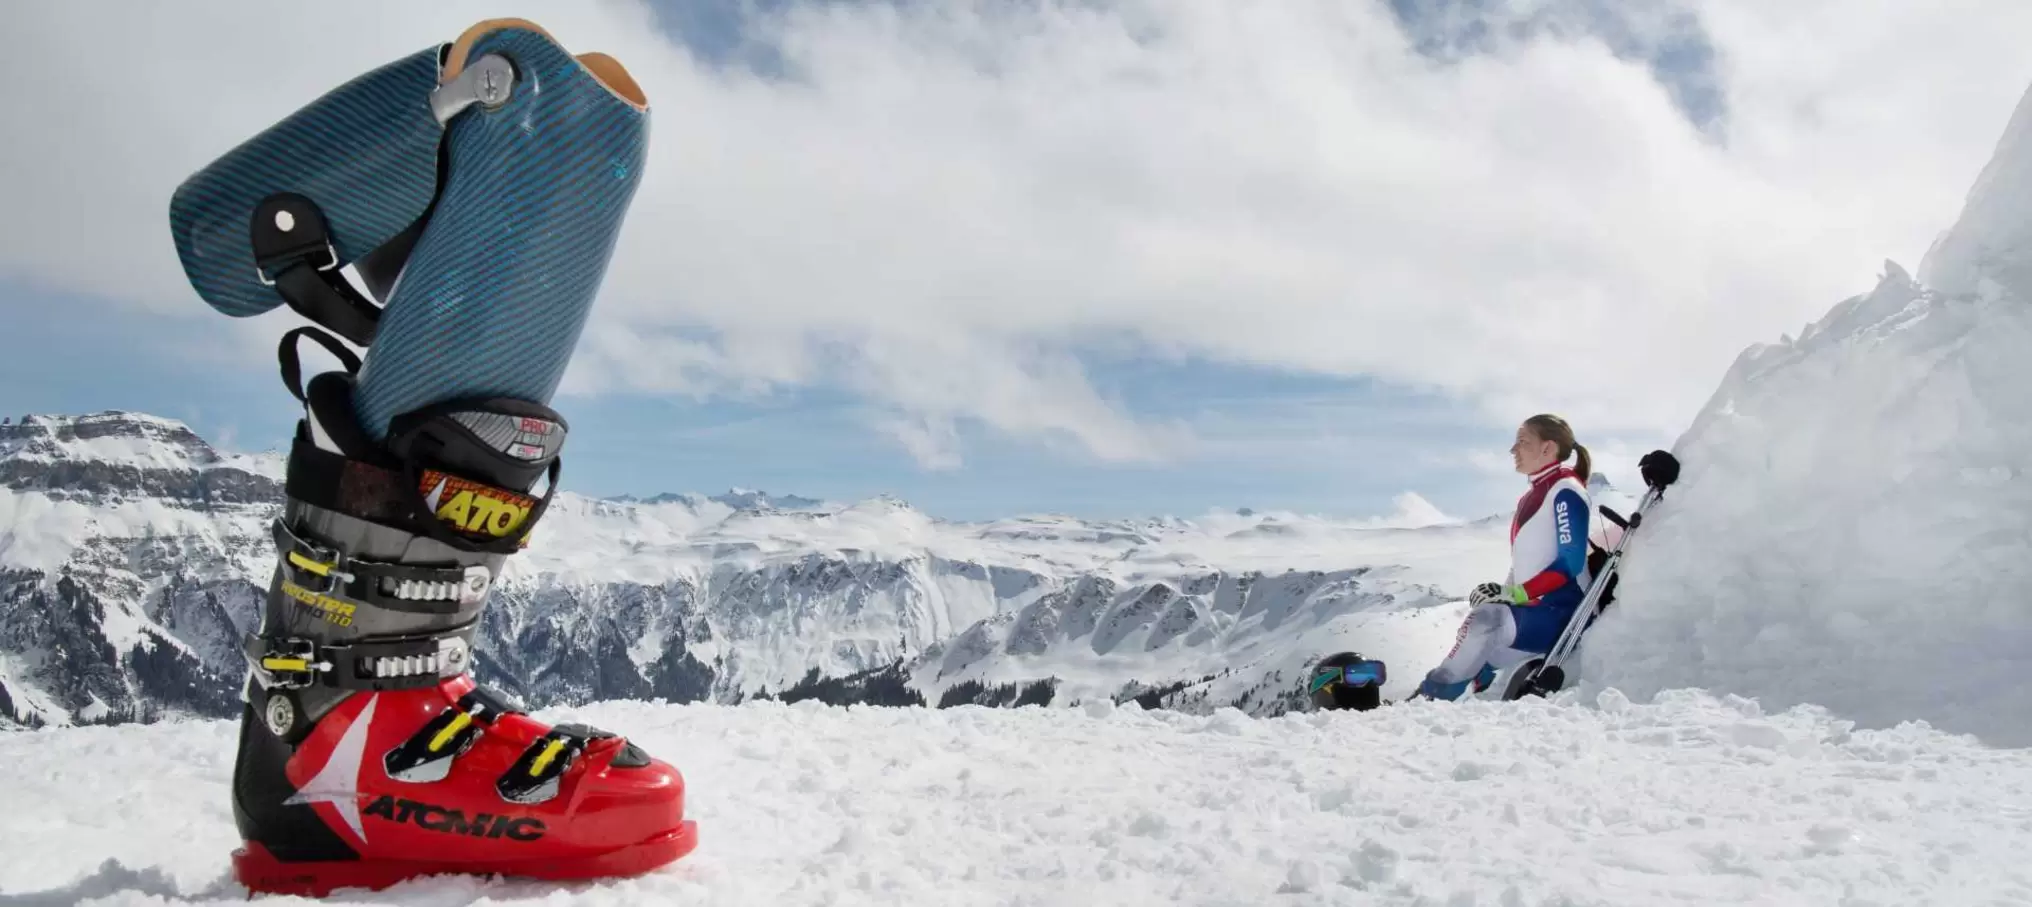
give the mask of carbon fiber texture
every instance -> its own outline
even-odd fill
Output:
[[[384,438],[392,416],[459,396],[507,397],[548,404],[562,377],[606,271],[646,156],[647,115],[614,96],[568,52],[537,32],[505,27],[477,40],[467,59],[498,52],[517,68],[512,98],[499,109],[469,108],[450,121],[447,138],[448,175],[436,209],[386,307],[376,341],[365,357],[354,402],[361,427],[376,439]]]
[[[461,412],[452,414],[452,418],[473,432],[486,445],[497,450],[505,450],[514,440],[517,433],[515,417],[497,413],[481,412]]]
[[[464,426],[489,447],[519,458],[534,461],[554,456],[562,443],[564,432],[562,426],[546,420],[482,411],[452,413],[452,418]]]
[[[443,134],[427,102],[439,74],[436,46],[367,72],[331,91],[244,142],[183,182],[172,196],[169,214],[174,244],[188,279],[202,299],[219,311],[234,318],[257,315],[285,304],[275,289],[258,281],[249,238],[249,218],[259,200],[275,192],[290,191],[309,196],[324,210],[341,265],[366,254],[412,224],[428,206],[436,188],[438,143]]]

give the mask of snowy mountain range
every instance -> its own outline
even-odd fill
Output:
[[[847,504],[738,489],[725,494],[603,499],[560,492],[526,552],[512,560],[481,630],[479,675],[537,706],[620,698],[731,702],[762,695],[852,700],[1003,703],[1133,697],[1199,711],[1231,703],[1258,715],[1282,711],[1306,663],[1351,647],[1401,666],[1393,694],[1416,682],[1409,666],[1435,659],[1450,642],[1464,590],[1505,567],[1504,517],[1453,521],[1412,493],[1401,498],[1398,516],[1359,522],[1245,511],[1115,522],[1036,515],[977,523],[946,522],[888,496]],[[226,715],[237,705],[240,636],[252,627],[275,558],[265,530],[281,503],[282,456],[221,452],[180,422],[139,413],[32,415],[0,426],[0,718],[28,725],[115,722],[172,714]]]

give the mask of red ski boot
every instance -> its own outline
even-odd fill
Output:
[[[549,408],[512,400],[454,402],[401,418],[380,463],[348,422],[351,376],[331,372],[313,382],[304,424],[290,454],[285,511],[273,526],[281,555],[259,632],[246,643],[252,671],[233,786],[235,817],[247,845],[233,857],[236,876],[252,890],[318,895],[343,887],[377,888],[420,875],[463,872],[564,880],[636,874],[681,858],[697,844],[696,826],[684,817],[684,784],[677,770],[614,734],[579,725],[547,726],[475,683],[469,674],[473,637],[501,564],[548,503],[511,489],[530,487],[538,470],[554,471],[565,425]],[[545,451],[537,463],[487,464],[488,439],[512,435]],[[487,543],[468,536],[468,527],[499,536]],[[346,454],[325,450],[317,438],[330,437]],[[466,463],[465,478],[446,471]]]
[[[252,672],[233,786],[235,816],[247,845],[233,857],[237,877],[252,890],[320,895],[341,887],[381,887],[421,874],[476,873],[559,879],[636,874],[681,858],[696,845],[696,826],[684,817],[684,783],[676,770],[614,734],[579,725],[547,726],[475,683],[469,674],[473,637],[501,564],[548,503],[520,493],[546,468],[553,477],[565,424],[546,407],[512,400],[453,402],[403,417],[378,463],[348,420],[351,376],[331,372],[315,380],[288,466],[286,505],[273,527],[281,556],[259,631],[246,642]],[[487,464],[488,439],[512,435],[545,453],[535,463]],[[469,536],[468,527],[499,536],[485,543]],[[323,449],[317,437],[330,437],[345,454]],[[465,478],[446,471],[466,463]]]
[[[565,880],[639,873],[681,858],[697,844],[679,772],[616,735],[577,725],[546,727],[472,682],[474,640],[493,587],[556,493],[566,422],[548,406],[587,317],[645,160],[647,99],[618,62],[601,54],[571,55],[533,22],[482,21],[456,39],[358,76],[239,146],[181,185],[171,202],[172,234],[191,285],[217,310],[240,318],[288,307],[368,352],[364,361],[319,326],[286,333],[280,354],[285,381],[304,408],[287,464],[284,510],[272,527],[279,557],[257,631],[245,642],[250,672],[231,796],[244,847],[232,858],[236,875],[250,890],[320,895],[342,887],[378,888],[418,875],[467,872]],[[317,339],[345,366],[302,385],[295,339]],[[349,265],[380,307],[340,274]]]
[[[247,844],[233,855],[234,874],[251,890],[319,896],[349,886],[376,889],[425,874],[476,873],[547,879],[573,879],[636,875],[689,854],[697,842],[695,823],[683,820],[684,783],[676,771],[620,738],[581,725],[548,726],[519,714],[462,676],[421,690],[361,693],[349,697],[325,716],[293,752],[252,720],[243,725],[241,763],[234,794]]]

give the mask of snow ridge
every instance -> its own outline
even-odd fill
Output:
[[[1813,702],[1872,727],[1916,719],[2003,745],[2032,746],[2032,686],[2025,682],[2032,642],[2032,556],[2032,392],[2032,230],[2023,214],[2032,203],[2032,93],[2027,94],[1956,223],[1930,251],[1924,268],[1930,287],[1889,261],[1875,289],[1839,304],[1797,339],[1746,349],[1675,449],[1686,471],[1633,549],[1619,597],[1631,603],[1606,617],[1589,640],[1583,664],[1593,688],[1611,685],[1637,697],[1688,685],[1756,697],[1770,708]]]

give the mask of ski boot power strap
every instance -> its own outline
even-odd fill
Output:
[[[171,203],[171,231],[191,285],[219,312],[245,318],[285,306],[314,323],[285,332],[278,356],[285,383],[304,409],[287,460],[283,511],[270,527],[277,559],[259,626],[245,641],[249,675],[233,784],[233,809],[245,846],[233,856],[236,876],[252,890],[314,894],[443,872],[581,879],[638,873],[680,858],[697,844],[678,771],[616,734],[580,725],[548,725],[474,679],[480,627],[506,562],[526,545],[558,486],[567,421],[547,404],[584,324],[640,172],[646,140],[646,101],[620,64],[599,54],[571,56],[543,29],[522,20],[488,20],[448,44],[418,52],[351,80],[242,144],[179,186]],[[306,337],[327,348],[343,367],[304,381],[296,344]],[[341,271],[350,266],[367,290],[356,290]]]

